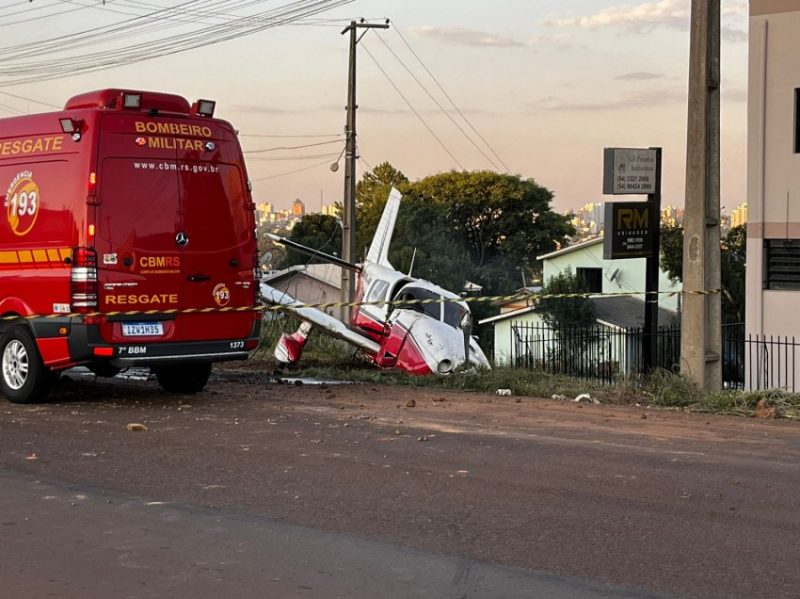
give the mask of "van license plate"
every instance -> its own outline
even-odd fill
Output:
[[[147,323],[122,323],[122,332],[124,336],[161,336],[164,334],[162,322],[149,322]]]

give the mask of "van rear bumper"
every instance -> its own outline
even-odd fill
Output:
[[[247,359],[249,352],[257,347],[260,333],[260,321],[255,321],[251,333],[247,338],[219,339],[213,340],[178,342],[134,342],[122,344],[109,344],[102,339],[98,325],[87,325],[73,321],[67,340],[71,359],[75,363],[82,363],[104,361],[118,367],[159,365],[180,362],[215,362]]]

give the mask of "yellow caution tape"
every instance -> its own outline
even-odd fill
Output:
[[[704,290],[689,290],[666,292],[621,292],[599,293],[533,294],[526,293],[501,296],[450,298],[441,297],[426,299],[413,299],[393,301],[385,300],[366,302],[341,302],[309,304],[299,303],[288,306],[280,304],[251,306],[172,309],[155,310],[113,311],[106,312],[34,314],[26,316],[4,316],[0,320],[75,318],[80,317],[113,317],[187,314],[200,313],[204,314],[215,313],[266,312],[283,311],[289,308],[304,308],[329,309],[372,305],[379,306],[390,304],[396,307],[400,306],[463,302],[470,303],[506,303],[523,300],[535,303],[544,299],[564,299],[662,295],[672,295],[707,296],[720,294],[722,289]]]

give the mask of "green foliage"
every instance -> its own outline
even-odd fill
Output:
[[[296,223],[291,232],[289,239],[308,247],[330,254],[339,254],[342,244],[342,230],[336,218],[331,216],[319,214],[310,214],[305,216]],[[323,261],[289,248],[287,252],[287,262],[289,266],[297,264],[319,263]]]
[[[682,280],[683,248],[683,228],[679,226],[666,225],[661,227],[661,241],[660,239],[661,251],[660,264],[662,269],[666,272],[673,283]]]
[[[587,327],[595,324],[595,307],[591,299],[585,297],[563,298],[549,298],[545,297],[540,301],[539,308],[543,315],[545,322],[556,330],[567,327]],[[583,293],[588,291],[582,279],[568,269],[550,278],[543,290],[543,295],[554,294],[564,294]]]
[[[537,256],[554,249],[556,242],[562,243],[575,231],[567,218],[552,211],[550,205],[554,195],[551,191],[539,185],[532,179],[523,179],[517,175],[500,174],[488,171],[462,172],[452,171],[428,177],[411,185],[409,191],[413,196],[426,199],[440,208],[446,221],[457,235],[475,266],[482,267],[500,258],[509,258],[517,265],[532,269]]]
[[[693,381],[681,375],[664,370],[656,370],[646,378],[645,394],[650,398],[649,405],[661,407],[687,407],[695,404],[702,399],[703,394]]]
[[[536,256],[555,249],[557,243],[563,243],[575,231],[567,218],[551,211],[552,192],[529,179],[486,171],[441,173],[412,183],[399,171],[387,163],[382,163],[364,177],[357,187],[359,232],[358,237],[359,256],[363,254],[373,236],[392,184],[404,194],[389,258],[399,270],[407,271],[415,247],[417,251],[414,274],[456,291],[468,280],[482,285],[486,294],[505,294],[520,286],[519,267],[525,268],[532,274],[536,267]]]
[[[722,303],[722,314],[723,322],[744,322],[745,292],[746,232],[746,226],[742,226],[731,228],[721,240],[721,279],[723,284]],[[661,266],[668,274],[672,281],[682,281],[683,255],[683,229],[679,227],[662,227],[661,236]]]
[[[375,167],[372,171],[365,173],[356,186],[357,217],[356,254],[359,260],[367,251],[378,225],[389,194],[392,187],[396,187],[402,192],[408,183],[407,177],[400,171],[387,162],[383,162]]]
[[[744,322],[746,266],[746,226],[742,225],[729,230],[722,241],[721,264],[721,279],[723,283],[722,306],[723,322]]]
[[[522,285],[520,270],[526,271],[530,281],[538,271],[537,256],[555,249],[557,244],[564,244],[574,231],[569,218],[553,212],[550,206],[554,194],[531,179],[486,171],[441,173],[410,184],[404,174],[387,163],[382,163],[364,176],[357,186],[358,220],[357,256],[363,256],[375,232],[392,185],[397,187],[404,195],[389,254],[390,261],[399,271],[408,272],[415,252],[413,274],[456,292],[468,281],[482,285],[484,295],[502,295],[510,293]],[[476,321],[496,313],[496,308],[484,304],[473,307]],[[476,330],[484,347],[490,346],[493,329],[490,325]]]

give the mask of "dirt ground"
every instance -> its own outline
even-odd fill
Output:
[[[206,391],[192,397],[163,394],[151,380],[65,380],[48,404],[34,406],[0,405],[0,469],[155,501],[262,517],[319,530],[377,540],[440,554],[464,556],[477,561],[678,597],[795,597],[800,578],[796,555],[800,524],[800,427],[797,423],[481,394],[359,384],[298,384],[276,381],[262,368],[233,365],[216,370]],[[127,430],[132,423],[144,425],[145,432]]]

